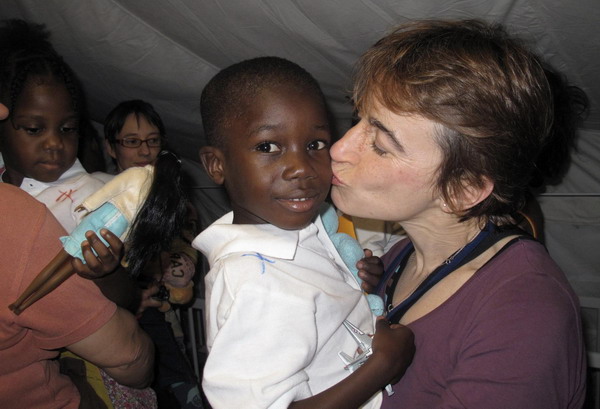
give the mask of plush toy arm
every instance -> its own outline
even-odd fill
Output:
[[[356,266],[357,262],[364,257],[364,252],[358,241],[346,234],[337,232],[339,224],[338,216],[333,206],[329,206],[321,212],[321,218],[326,231],[348,269],[352,272],[359,286],[363,283],[358,274],[358,270]],[[366,294],[366,298],[373,313],[378,316],[383,314],[384,310],[384,304],[382,299],[378,296],[374,294]]]

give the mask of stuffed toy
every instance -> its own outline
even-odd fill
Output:
[[[138,276],[146,261],[166,249],[180,232],[185,211],[181,181],[181,161],[171,152],[164,151],[158,156],[155,166],[135,167],[129,168],[113,178],[102,188],[84,200],[77,210],[89,212],[69,236],[60,237],[63,247],[50,263],[37,275],[25,290],[9,308],[18,315],[29,306],[56,288],[74,273],[71,263],[73,257],[79,258],[85,263],[81,250],[81,244],[87,231],[92,230],[107,244],[98,232],[105,227],[121,239],[127,249],[126,261],[122,264],[127,266],[132,277]]]
[[[364,257],[364,252],[359,243],[353,238],[347,234],[338,232],[339,221],[337,213],[333,206],[329,205],[321,212],[321,218],[326,231],[348,269],[352,272],[359,286],[362,284],[362,280],[359,278],[356,263]],[[383,315],[384,309],[384,304],[382,299],[378,295],[372,294],[365,294],[372,312],[378,316]]]
[[[189,255],[184,252],[175,251],[169,254],[167,265],[163,272],[162,278],[160,282],[160,289],[156,298],[162,301],[162,305],[158,308],[162,312],[166,312],[172,309],[172,305],[183,305],[189,303],[192,299],[194,295],[194,284],[192,280],[195,273],[195,260]]]

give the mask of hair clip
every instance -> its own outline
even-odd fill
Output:
[[[168,150],[163,150],[157,155],[160,156],[161,156],[169,154],[173,156],[179,163],[182,163],[181,159],[174,153]]]

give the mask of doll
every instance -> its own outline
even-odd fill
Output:
[[[127,249],[126,264],[132,277],[137,277],[148,259],[169,248],[172,241],[180,232],[185,211],[185,203],[181,181],[181,162],[172,152],[164,151],[159,154],[155,166],[133,167],[117,175],[102,188],[87,198],[76,210],[89,212],[70,236],[60,237],[64,247],[47,266],[43,269],[15,302],[8,307],[17,315],[29,306],[56,288],[74,273],[71,263],[73,257],[78,257],[85,263],[82,257],[80,243],[85,240],[85,233],[92,229],[104,241],[99,234],[100,228],[106,228],[123,240]]]

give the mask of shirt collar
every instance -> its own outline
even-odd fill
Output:
[[[294,258],[298,244],[306,236],[317,234],[318,229],[313,223],[301,230],[284,230],[270,224],[232,224],[234,212],[230,212],[215,222],[193,240],[193,247],[203,252],[211,265],[221,256],[236,252],[257,252],[265,256],[289,260]]]
[[[68,180],[78,175],[88,174],[83,167],[78,159],[76,159],[73,165],[59,177],[60,178],[53,182],[42,182],[31,178],[25,177],[21,183],[20,188],[24,190],[33,195],[35,195],[40,192],[50,187],[64,184],[66,180]]]

